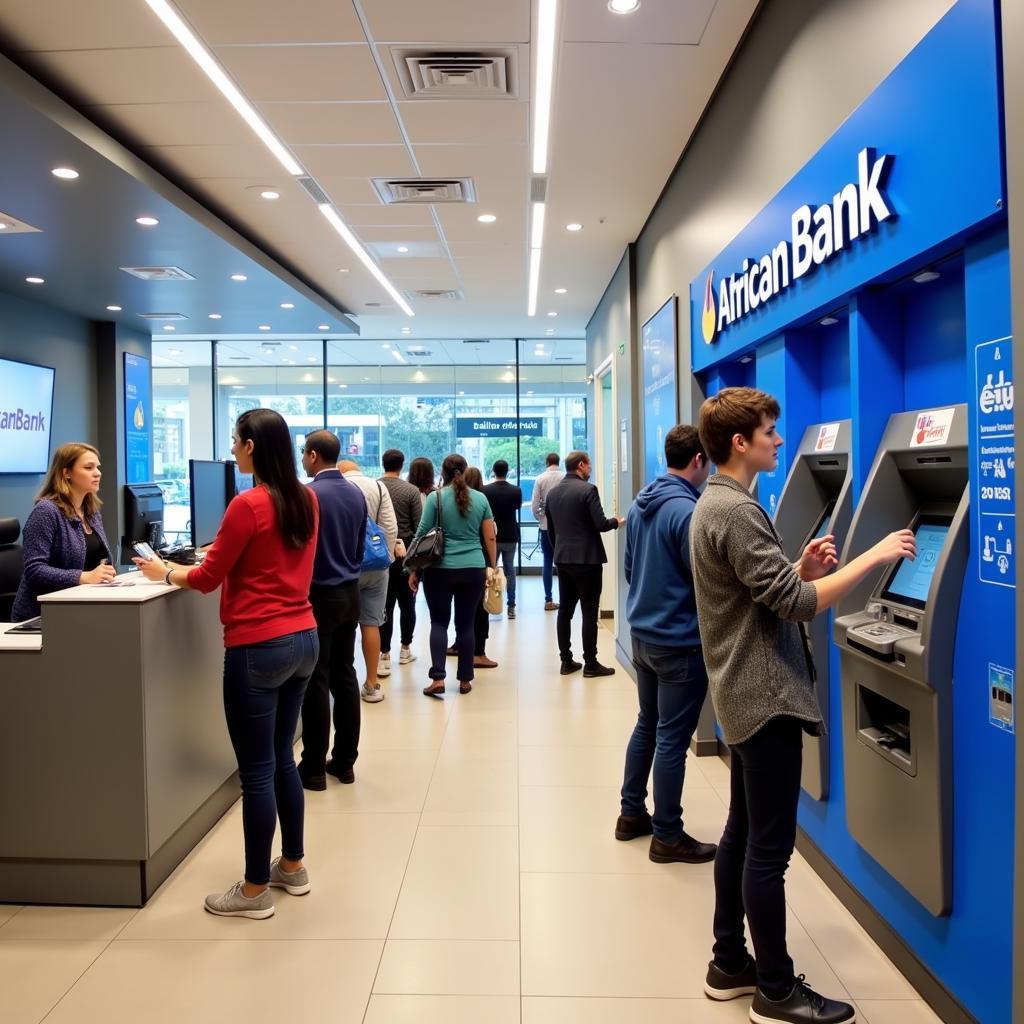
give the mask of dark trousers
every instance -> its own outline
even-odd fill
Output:
[[[386,606],[386,618],[384,624],[380,627],[381,653],[390,653],[393,632],[395,607],[397,602],[400,614],[400,631],[401,645],[407,647],[412,643],[416,620],[416,599],[409,586],[408,577],[404,571],[404,559],[397,559],[390,565]]]
[[[476,608],[474,619],[474,652],[476,656],[486,656],[486,642],[489,637],[489,614],[484,607],[482,596]]]
[[[714,960],[724,970],[735,973],[747,961],[743,920],[746,913],[757,966],[758,985],[769,998],[782,998],[793,988],[794,968],[786,946],[785,875],[795,844],[802,752],[802,729],[799,720],[785,716],[772,719],[750,738],[731,747],[730,805],[725,829],[718,848],[714,870],[716,896]]]
[[[294,861],[303,858],[304,797],[302,785],[294,762],[293,747],[303,696],[317,658],[318,644],[316,631],[307,630],[256,644],[227,648],[225,654],[223,691],[227,727],[238,765],[242,791],[246,881],[259,886],[269,881],[272,844],[278,818],[281,826],[283,856]]]
[[[330,699],[334,699],[333,720],[335,735],[332,755],[338,767],[351,767],[357,759],[361,720],[361,707],[358,678],[354,666],[356,634],[360,612],[360,597],[357,579],[334,587],[311,586],[310,597],[318,628],[319,656],[302,705],[303,746],[300,770],[307,777],[324,774],[330,740],[331,718]]]
[[[707,693],[708,680],[700,648],[675,648],[651,644],[633,636],[632,641],[632,661],[636,669],[639,712],[636,724],[627,748],[621,803],[622,815],[635,816],[644,813],[648,778],[653,770],[654,812],[652,820],[654,835],[664,842],[673,843],[682,839],[683,825],[681,802],[687,751]]]
[[[553,547],[549,538],[547,530],[540,529],[539,534],[543,560],[542,576],[545,599],[546,604],[553,602]]]
[[[516,603],[516,565],[519,541],[497,543],[497,553],[500,558],[506,580],[506,599],[508,607],[514,607]]]
[[[603,570],[602,565],[578,564],[558,564],[560,602],[556,626],[560,657],[563,662],[572,661],[571,642],[571,623],[578,603],[581,607],[583,656],[586,666],[597,662],[597,638],[599,607]]]
[[[430,643],[431,665],[429,676],[432,680],[444,680],[446,676],[445,652],[448,645],[448,628],[451,620],[453,603],[456,635],[455,642],[459,649],[457,675],[458,681],[471,681],[474,677],[473,664],[475,643],[474,638],[474,620],[484,587],[485,572],[483,568],[450,569],[433,567],[423,572],[423,585],[431,619]]]

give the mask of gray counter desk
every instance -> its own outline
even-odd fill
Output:
[[[223,645],[217,597],[151,583],[132,573],[134,587],[80,586],[42,598],[43,636],[0,634],[0,902],[141,906],[239,796],[236,768],[225,725],[222,700]]]

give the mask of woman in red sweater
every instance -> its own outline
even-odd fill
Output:
[[[224,893],[207,896],[204,909],[216,915],[263,919],[275,913],[268,887],[282,888],[292,895],[303,895],[311,889],[303,859],[304,794],[293,757],[293,744],[303,698],[318,652],[316,625],[308,597],[315,553],[319,511],[314,493],[298,482],[288,427],[277,411],[257,409],[242,413],[235,426],[232,451],[241,473],[253,473],[257,486],[233,498],[203,563],[193,568],[174,567],[159,560],[134,559],[146,578],[208,593],[221,586],[220,611],[225,640],[224,701],[228,729],[238,763],[242,789],[246,876]],[[282,856],[270,861],[277,817],[282,831]]]

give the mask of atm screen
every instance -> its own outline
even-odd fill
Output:
[[[828,502],[812,530],[807,536],[802,546],[801,550],[812,541],[822,538],[828,534],[835,502]]]
[[[902,558],[893,569],[880,595],[883,600],[887,599],[919,609],[925,609],[928,593],[937,563],[946,541],[951,522],[948,517],[922,516],[913,527],[917,546],[917,557],[913,562]]]

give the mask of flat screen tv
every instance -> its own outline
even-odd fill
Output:
[[[54,368],[0,358],[0,474],[42,474],[47,471],[50,455],[51,422],[55,373]]]

